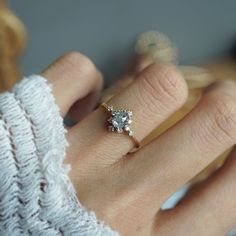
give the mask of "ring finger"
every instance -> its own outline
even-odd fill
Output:
[[[135,138],[140,141],[152,131],[155,127],[159,125],[181,106],[182,106],[187,97],[187,87],[183,78],[174,66],[168,65],[162,65],[152,64],[141,72],[134,81],[124,90],[112,98],[107,104],[112,106],[116,109],[125,109],[133,111],[133,122],[131,125]],[[74,163],[79,160],[81,164],[76,166],[82,166],[82,159],[86,157],[86,165],[92,167],[99,164],[105,166],[109,165],[115,162],[132,149],[134,144],[131,138],[124,134],[117,134],[112,132],[108,132],[105,125],[108,117],[103,108],[99,108],[70,130],[69,137],[70,147],[68,151],[68,161]],[[72,171],[79,171],[74,168]],[[79,155],[81,153],[84,155]]]

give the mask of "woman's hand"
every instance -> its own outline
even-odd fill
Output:
[[[183,201],[173,210],[161,211],[160,208],[164,201],[181,186],[197,174],[228,148],[235,144],[236,138],[236,85],[230,81],[214,84],[207,90],[199,104],[186,117],[155,140],[134,153],[127,154],[133,147],[133,142],[127,135],[108,132],[106,127],[107,113],[101,107],[92,112],[93,108],[97,102],[102,85],[102,77],[91,61],[81,54],[73,52],[62,57],[42,73],[53,85],[56,101],[60,108],[61,115],[65,116],[69,110],[79,120],[84,117],[82,121],[68,130],[68,140],[70,145],[67,153],[67,161],[72,167],[70,177],[77,191],[80,202],[89,209],[96,211],[97,217],[125,236],[170,235],[194,235],[220,236],[224,235],[234,226],[236,219],[236,151],[232,152],[231,156],[223,167],[213,176],[191,191]],[[110,100],[108,104],[118,108],[126,108],[133,111],[133,119],[132,128],[137,139],[141,140],[185,103],[187,96],[187,87],[183,78],[176,68],[171,65],[152,64],[138,73],[137,78],[125,89]]]

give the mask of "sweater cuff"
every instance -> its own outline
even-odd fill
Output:
[[[76,196],[76,192],[68,176],[70,166],[63,164],[66,154],[66,148],[68,144],[65,137],[66,131],[63,125],[63,120],[59,113],[59,109],[55,102],[52,92],[53,88],[44,78],[38,75],[34,75],[25,78],[18,84],[14,86],[12,92],[7,92],[0,95],[0,177],[1,181],[0,186],[0,231],[1,235],[20,235],[20,232],[28,233],[34,235],[81,235],[85,236],[96,235],[113,236],[118,234],[105,224],[97,220],[95,213],[82,206]]]

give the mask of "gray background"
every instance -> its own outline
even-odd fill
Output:
[[[133,48],[135,40],[140,33],[149,30],[158,30],[168,35],[176,44],[180,51],[180,61],[183,63],[194,64],[201,63],[220,56],[226,53],[234,40],[236,41],[236,0],[230,0],[145,0],[141,1],[137,0],[99,0],[95,1],[89,0],[42,0],[38,1],[26,0],[11,0],[10,4],[15,12],[22,20],[28,29],[29,37],[29,41],[27,50],[22,62],[23,70],[25,74],[36,72],[43,68],[61,54],[70,50],[78,50],[90,57],[106,76],[107,81],[115,74],[119,73],[127,60],[129,54],[133,53]]]

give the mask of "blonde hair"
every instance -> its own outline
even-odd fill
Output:
[[[22,53],[25,47],[26,43],[26,31],[24,26],[21,22],[8,7],[4,0],[0,0],[0,92],[6,90],[10,89],[15,82],[20,78],[20,70],[17,64],[17,60]]]

